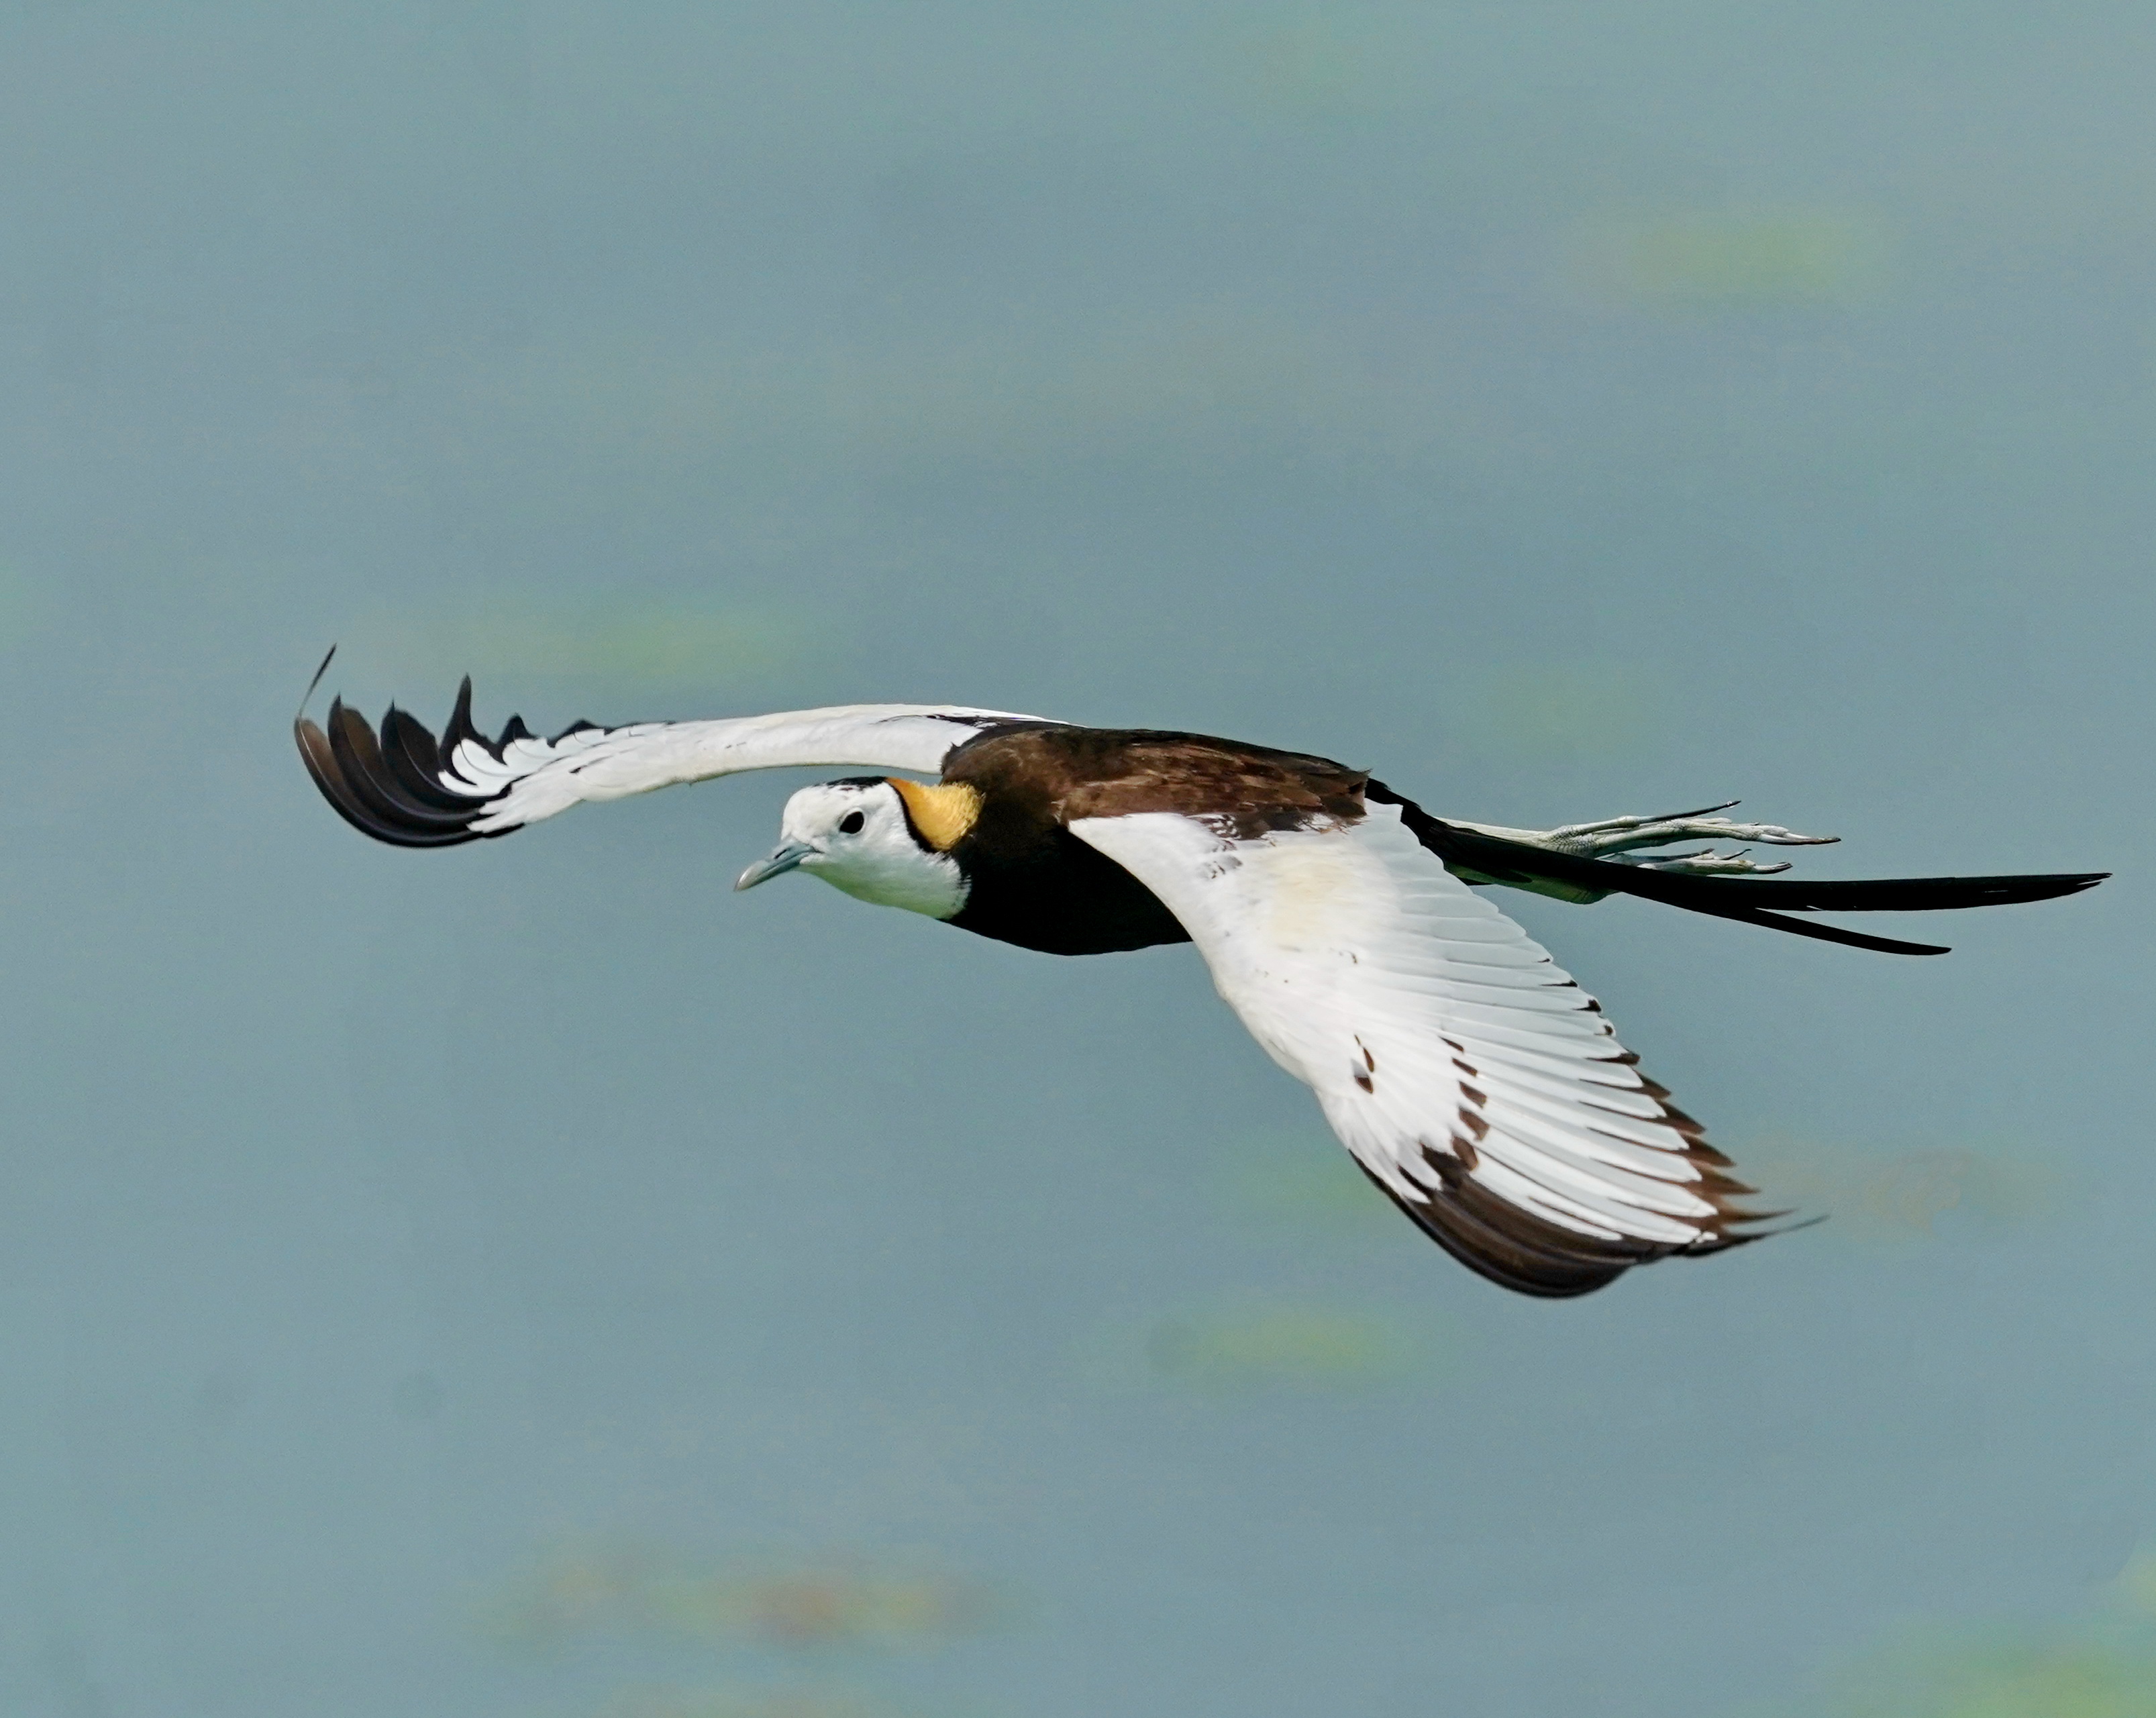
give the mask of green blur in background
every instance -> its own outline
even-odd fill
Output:
[[[8,1097],[0,1196],[0,1711],[33,1718],[2137,1718],[2156,1709],[2156,1149],[2147,1096],[2156,381],[2156,13],[2123,3],[1301,5],[662,4],[398,0],[364,7],[28,0],[0,8],[0,915]],[[797,884],[732,896],[802,773],[665,793],[443,854],[372,846],[319,802],[290,748],[292,705],[333,640],[332,692],[439,720],[469,671],[482,723],[626,722],[896,698],[1226,733],[1368,766],[1438,813],[1527,827],[1744,797],[1744,814],[1846,839],[1800,855],[1808,876],[2113,869],[2088,898],[1956,918],[1947,959],[1896,961],[1655,908],[1504,897],[1772,1205],[1825,1223],[1559,1306],[1507,1296],[1458,1268],[1385,1205],[1222,1006],[1188,948],[1061,963]]]

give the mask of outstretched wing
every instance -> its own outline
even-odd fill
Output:
[[[515,717],[490,740],[472,725],[468,677],[439,742],[419,721],[393,704],[377,733],[357,711],[333,699],[323,727],[300,715],[294,726],[300,752],[318,788],[346,820],[379,841],[406,846],[441,846],[507,833],[584,801],[614,800],[674,784],[756,769],[807,765],[937,773],[948,750],[988,729],[1012,723],[1042,725],[1040,719],[953,706],[869,704],[705,721],[641,723],[608,728],[580,722],[549,739],[536,737]]]
[[[1705,1254],[1756,1237],[1738,1227],[1760,1219],[1734,1202],[1749,1190],[1727,1175],[1725,1160],[1636,1068],[1595,1003],[1515,923],[1450,873],[1404,824],[1398,805],[1373,802],[1363,818],[1238,839],[1202,818],[1164,811],[1073,820],[1070,831],[1129,870],[1173,912],[1205,955],[1219,990],[1275,1061],[1313,1088],[1331,1125],[1371,1178],[1452,1254],[1499,1284],[1533,1295],[1568,1297],[1600,1288],[1632,1265],[1675,1253]]]

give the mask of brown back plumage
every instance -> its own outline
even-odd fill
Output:
[[[1245,837],[1324,820],[1353,821],[1363,816],[1362,790],[1368,774],[1326,759],[1182,732],[1042,727],[996,730],[959,747],[945,760],[944,779],[976,786],[991,807],[1000,801],[1026,818],[1065,824],[1079,818],[1168,811],[1219,820],[1224,832]]]

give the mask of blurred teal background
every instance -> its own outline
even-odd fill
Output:
[[[0,1161],[0,1711],[41,1718],[2145,1718],[2156,1706],[2156,1148],[2148,1118],[2151,550],[2156,534],[2156,12],[2125,3],[1230,5],[324,3],[304,7],[20,0],[0,8],[0,866],[8,1103]],[[1828,1225],[1556,1305],[1491,1289],[1383,1210],[1182,948],[1063,964],[795,884],[732,897],[799,774],[670,792],[444,855],[374,847],[335,820],[291,754],[291,706],[331,640],[335,689],[439,719],[470,668],[485,722],[631,721],[888,697],[1225,733],[1368,765],[1440,813],[1532,826],[1744,796],[1749,814],[1848,839],[1803,862],[1816,876],[2116,868],[2092,898],[1954,918],[1948,959],[1897,962],[1620,901],[1588,910],[1505,896],[1725,1149]]]

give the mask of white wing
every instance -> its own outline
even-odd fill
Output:
[[[803,765],[903,770],[935,774],[948,750],[992,727],[1041,719],[956,706],[869,704],[705,721],[640,723],[609,729],[581,723],[548,740],[531,734],[513,717],[499,738],[490,740],[471,726],[468,679],[439,743],[419,722],[393,705],[377,734],[355,710],[333,700],[324,729],[302,716],[295,724],[300,749],[319,789],[346,820],[377,839],[403,846],[442,846],[506,833],[587,800],[609,800],[675,784],[756,769]]]
[[[1575,1295],[1604,1285],[1630,1265],[1675,1252],[1705,1253],[1751,1238],[1730,1227],[1755,1219],[1731,1202],[1747,1190],[1721,1172],[1727,1161],[1635,1067],[1594,1002],[1516,924],[1449,872],[1403,825],[1396,805],[1372,803],[1362,820],[1236,839],[1195,818],[1165,812],[1073,820],[1070,831],[1122,865],[1157,894],[1194,937],[1225,999],[1275,1061],[1313,1088],[1332,1128],[1371,1177],[1449,1251],[1495,1281],[1532,1294]]]

